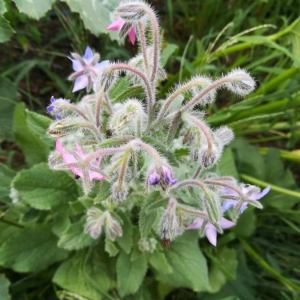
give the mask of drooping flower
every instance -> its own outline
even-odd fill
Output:
[[[208,222],[205,226],[204,228],[204,232],[207,238],[212,245],[216,246],[217,242],[217,229],[212,224]],[[201,228],[203,223],[205,220],[200,218],[196,218],[193,222],[193,223],[186,227],[186,230],[195,229],[199,229]],[[227,229],[232,227],[236,224],[234,222],[230,221],[223,217],[217,224],[223,229]]]
[[[106,30],[115,31],[120,31],[124,25],[125,23],[125,21],[121,18],[119,16],[119,18],[110,24],[106,29]],[[133,45],[135,44],[136,36],[136,32],[134,27],[132,26],[128,29],[127,34],[130,40]],[[120,2],[120,5],[124,4],[122,3],[124,2]]]
[[[51,114],[57,119],[55,120],[60,120],[66,116],[67,115],[66,112],[62,107],[63,102],[65,102],[69,103],[70,101],[71,100],[63,99],[62,98],[56,99],[53,95],[50,99],[50,103],[51,102],[49,106],[47,106],[47,111]]]
[[[164,187],[165,187],[169,184],[175,184],[177,181],[177,179],[173,178],[171,169],[168,166],[164,165],[162,166],[154,169],[149,172],[148,179],[148,184],[153,185],[155,185],[159,183]]]
[[[56,142],[56,150],[60,153],[62,157],[64,162],[70,164],[69,168],[73,173],[81,178],[85,176],[83,169],[78,167],[78,163],[79,159],[83,159],[86,157],[83,152],[81,147],[77,142],[76,145],[77,150],[75,154],[73,154],[66,152],[63,148],[61,143],[59,139],[57,139]],[[90,164],[88,172],[88,176],[90,181],[95,180],[102,180],[106,177],[99,172],[95,170],[99,168],[101,161],[101,157],[97,157],[99,158],[97,160],[93,160]]]
[[[73,68],[75,72],[69,76],[70,81],[75,79],[75,83],[72,92],[75,92],[82,89],[87,88],[88,92],[91,88],[93,83],[97,77],[103,70],[103,69],[109,65],[109,60],[101,61],[103,62],[98,63],[100,56],[98,53],[93,54],[92,50],[87,46],[85,53],[82,57],[76,53],[71,53],[72,58],[68,57],[72,62]]]
[[[261,191],[258,187],[252,185],[248,185],[242,184],[241,189],[242,193],[250,200],[257,201],[259,200],[267,194],[270,190],[270,186],[266,187],[265,189]],[[236,207],[236,206],[239,202],[235,200],[229,200],[226,200],[222,206],[222,211],[224,212],[231,208],[232,207]],[[224,188],[221,192],[226,195],[230,197],[231,195],[234,199],[235,198],[239,196],[235,191],[228,188]],[[243,202],[241,206],[240,211],[242,213],[246,210],[248,206],[248,202]]]

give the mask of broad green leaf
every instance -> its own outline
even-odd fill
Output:
[[[11,37],[15,32],[10,25],[9,21],[5,19],[1,14],[0,16],[0,43],[3,43],[9,41]]]
[[[158,140],[148,136],[145,136],[141,139],[145,142],[149,144],[155,148],[161,154],[166,158],[171,165],[175,167],[179,167],[178,161],[177,160],[175,156],[171,151],[167,150],[165,145],[159,142]]]
[[[53,139],[52,139],[46,135],[47,130],[52,120],[49,118],[40,114],[26,110],[26,118],[28,129],[36,136],[40,137],[41,141],[50,148],[53,148],[54,144],[54,143]]]
[[[235,225],[232,229],[234,233],[237,237],[248,237],[252,235],[256,228],[256,217],[254,213],[254,209],[249,207],[248,208],[248,209],[243,212],[238,219],[236,226]]]
[[[20,171],[13,181],[13,185],[17,190],[21,198],[34,208],[44,210],[49,210],[55,208],[67,207],[68,202],[76,200],[78,196],[76,182],[64,172],[60,171],[51,171],[47,165],[48,164],[40,163],[29,169]]]
[[[54,0],[13,0],[15,3],[17,7],[20,12],[24,13],[30,17],[37,20],[44,16],[48,10],[50,10],[52,5],[54,2]]]
[[[109,182],[104,180],[97,182],[97,186],[94,188],[97,188],[98,192],[96,198],[95,196],[94,203],[97,204],[98,204],[105,200],[110,196],[111,196],[111,187]]]
[[[145,255],[141,256],[132,262],[130,259],[130,255],[129,255],[122,251],[119,255],[117,261],[116,269],[117,273],[118,291],[121,297],[124,297],[125,295],[132,294],[136,293],[142,283],[142,282],[147,270],[147,259]]]
[[[16,172],[10,169],[6,166],[0,163],[0,197],[1,201],[3,201],[7,202],[11,201],[9,196],[11,188],[11,182],[14,177],[16,174]]]
[[[6,278],[4,274],[0,274],[0,299],[3,300],[11,300],[11,298],[9,294],[9,289],[10,281]]]
[[[13,133],[12,129],[13,125],[13,113],[16,101],[17,101],[18,97],[16,88],[11,81],[4,77],[0,76],[0,141],[5,140],[9,140],[9,141],[13,140]],[[1,37],[1,32],[0,35]]]
[[[84,251],[77,252],[73,257],[62,263],[54,275],[53,282],[57,284],[64,289],[68,290],[81,296],[85,297],[90,300],[97,300],[101,299],[102,294],[107,293],[114,285],[110,271],[107,266],[107,264],[109,259],[106,253],[96,250],[88,256]]]
[[[0,0],[0,15],[4,14],[7,10],[5,4],[4,0]]]
[[[85,234],[84,232],[85,218],[81,218],[83,219],[78,222],[73,224],[67,228],[60,238],[57,245],[58,247],[63,248],[67,250],[79,250],[86,247],[90,245],[95,241],[91,238],[89,234]]]
[[[42,142],[39,136],[37,136],[30,131],[27,125],[24,103],[21,103],[16,106],[14,113],[13,130],[14,136],[18,145],[22,150],[25,156],[25,160],[30,166],[40,162],[46,162],[48,157],[49,152],[49,148]]]
[[[233,156],[231,148],[227,147],[224,150],[221,158],[217,165],[217,169],[219,174],[222,175],[228,175],[238,178],[239,176],[235,165],[234,156]]]
[[[169,43],[163,50],[161,54],[161,65],[164,67],[171,56],[175,54],[179,50],[179,46],[175,44]]]
[[[67,229],[71,224],[69,216],[69,212],[67,210],[64,210],[60,211],[54,216],[53,221],[52,227],[52,231],[57,237],[61,237],[62,235]]]
[[[37,272],[47,268],[48,266],[65,258],[67,253],[65,250],[57,248],[57,239],[48,225],[37,225],[39,226],[25,228],[19,230],[3,243],[0,248],[0,264],[3,266],[12,268],[15,272]]]
[[[142,236],[146,236],[150,233],[154,223],[157,217],[157,213],[158,211],[154,205],[157,201],[157,200],[161,200],[160,192],[156,191],[152,193],[151,193],[145,201],[144,199],[144,203],[141,210],[139,217],[139,229]],[[159,207],[161,207],[162,203],[163,202],[159,202]]]
[[[121,218],[123,222],[122,224],[123,234],[121,237],[118,237],[117,236],[116,241],[121,248],[128,254],[130,251],[132,246],[133,232],[133,228],[130,220],[126,214],[124,213],[120,213],[119,215]]]
[[[215,256],[209,255],[210,259],[212,262],[209,275],[210,286],[209,290],[211,293],[215,293],[220,290],[222,286],[226,283],[227,280],[233,280],[236,278],[237,258],[236,251],[233,249],[223,248],[219,248]]]
[[[153,252],[155,253],[150,253],[148,256],[148,260],[150,264],[153,268],[159,272],[163,273],[168,274],[172,273],[172,269],[168,262],[164,253],[165,252],[157,251]]]
[[[167,260],[173,271],[171,274],[167,274],[159,272],[155,272],[157,280],[161,281],[166,284],[178,287],[184,287],[189,288],[195,291],[203,291],[207,290],[209,286],[208,279],[208,273],[207,268],[206,261],[203,255],[198,246],[197,233],[195,232],[185,232],[182,236],[176,239],[171,245],[171,249],[165,252]]]
[[[106,33],[110,35],[111,39],[117,39],[117,33],[115,32],[105,30],[114,20],[113,11],[119,4],[119,0],[109,0],[111,1],[101,0],[96,1],[90,0],[84,0],[86,1],[78,0],[61,0],[67,3],[71,10],[71,11],[79,13],[82,20],[86,28],[90,30],[94,35],[98,35],[102,33]]]

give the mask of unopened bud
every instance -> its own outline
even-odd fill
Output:
[[[206,168],[210,168],[216,163],[217,159],[216,155],[213,151],[209,150],[206,150],[202,155],[202,162],[204,167]]]
[[[234,137],[234,135],[233,130],[226,126],[222,126],[214,131],[215,136],[219,139],[224,146],[228,144],[232,141]]]
[[[57,99],[52,96],[50,100],[50,102],[51,102],[49,106],[47,106],[47,110],[51,115],[55,116],[56,120],[60,120],[64,118],[68,115],[68,109],[65,105],[70,103],[70,100],[61,98]]]
[[[110,213],[107,211],[106,213],[105,211],[106,217],[106,226],[105,230],[106,234],[106,237],[112,241],[114,241],[117,236],[122,236],[123,233],[122,228],[120,224],[116,219],[112,217]]]
[[[146,3],[139,1],[134,1],[132,2],[124,3],[117,8],[116,11],[119,17],[128,22],[136,22],[138,21],[145,16],[145,9],[149,9],[150,7]]]
[[[222,217],[222,213],[221,206],[219,198],[216,193],[211,192],[210,193],[206,193],[203,200],[204,206],[206,210],[209,220],[214,223],[219,222]]]
[[[53,138],[59,138],[64,136],[70,133],[71,132],[76,130],[80,128],[80,125],[77,119],[69,118],[62,120],[53,122],[49,127],[47,131],[48,135],[49,135]]]
[[[105,219],[105,214],[99,209],[95,207],[91,208],[87,211],[87,219],[86,224],[84,230],[85,233],[89,233],[92,238],[96,239],[100,236],[102,231],[102,227],[104,223]]]
[[[139,250],[142,252],[148,252],[152,253],[154,252],[156,248],[157,240],[153,238],[147,239],[149,238],[141,238],[138,243]]]
[[[117,200],[120,203],[127,199],[126,198],[128,193],[128,190],[127,185],[124,184],[124,182],[121,184],[118,183],[120,182],[116,182],[111,186],[111,190],[113,198]]]

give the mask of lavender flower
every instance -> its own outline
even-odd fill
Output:
[[[164,187],[168,185],[170,182],[170,184],[174,184],[178,181],[172,177],[172,173],[170,168],[168,166],[164,165],[162,167],[151,170],[148,176],[148,183],[151,185],[155,185],[159,183]]]
[[[211,223],[207,223],[204,228],[204,231],[207,238],[212,245],[216,246],[217,242],[217,229]],[[186,230],[195,229],[199,229],[202,227],[203,223],[205,220],[200,218],[196,218],[193,223],[186,227]],[[217,223],[221,229],[225,229],[233,227],[235,224],[234,222],[230,221],[225,218],[223,218],[218,222]]]
[[[109,61],[107,60],[98,63],[100,56],[99,54],[93,54],[92,50],[87,46],[85,53],[82,57],[76,53],[70,53],[74,59],[68,57],[72,62],[74,71],[76,71],[69,76],[69,80],[74,80],[75,78],[75,83],[72,92],[75,92],[82,89],[87,88],[88,92],[91,88],[92,84],[100,73],[102,73],[103,69],[109,65]]]
[[[242,193],[250,200],[258,201],[259,200],[267,194],[270,190],[270,186],[266,187],[265,189],[261,191],[258,187],[250,185],[246,185],[244,183],[241,187]],[[236,200],[227,200],[223,203],[222,208],[223,213],[232,207],[236,207],[239,202]],[[238,197],[239,195],[234,191],[228,188],[224,188],[221,192],[228,196],[232,196],[234,198]],[[246,210],[248,206],[248,202],[243,202],[241,206],[240,211],[242,213]]]
[[[54,116],[55,116],[56,120],[60,120],[66,116],[66,113],[61,107],[62,102],[65,102],[70,103],[70,100],[62,99],[61,98],[57,99],[53,96],[50,98],[50,102],[51,102],[49,106],[47,106],[47,111]]]

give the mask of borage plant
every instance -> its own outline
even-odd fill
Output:
[[[128,34],[133,44],[137,40],[140,52],[128,62],[99,62],[100,56],[88,47],[82,57],[76,53],[71,53],[74,72],[69,78],[75,81],[73,92],[86,88],[88,93],[77,104],[65,99],[52,97],[48,110],[57,119],[49,127],[48,134],[56,140],[56,150],[49,155],[49,167],[54,170],[67,170],[72,172],[76,180],[81,183],[84,197],[79,198],[88,209],[83,231],[95,240],[89,251],[101,247],[113,257],[119,253],[117,260],[118,293],[122,296],[137,292],[147,269],[147,262],[153,268],[157,278],[168,284],[191,287],[196,290],[207,289],[207,276],[202,284],[185,273],[191,272],[187,263],[187,271],[179,270],[173,254],[164,254],[162,246],[171,249],[185,239],[180,238],[171,245],[177,237],[184,235],[188,244],[190,239],[196,239],[196,235],[184,231],[197,228],[200,236],[206,236],[212,245],[217,245],[217,233],[222,233],[224,229],[232,227],[241,213],[250,205],[261,209],[262,205],[258,200],[269,192],[269,187],[262,191],[257,187],[237,182],[232,176],[220,176],[216,171],[216,165],[221,157],[225,146],[231,142],[234,136],[232,130],[226,126],[213,129],[205,122],[205,112],[199,109],[214,103],[218,89],[224,88],[238,96],[244,96],[254,90],[255,82],[245,70],[236,69],[221,77],[213,80],[205,76],[197,76],[174,87],[165,99],[157,100],[157,90],[161,82],[166,80],[166,73],[160,64],[161,46],[159,27],[156,14],[149,5],[141,1],[130,1],[119,5],[116,9],[116,21],[109,26],[108,30],[118,30],[122,39]],[[207,272],[205,265],[197,265],[201,256],[200,250],[192,268],[202,268],[201,272]],[[188,149],[189,155],[177,155],[181,148]],[[186,254],[183,247],[179,252],[184,258]],[[157,243],[157,239],[161,239],[163,243]]]

